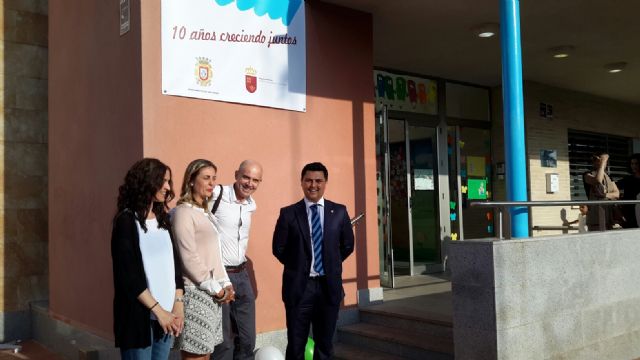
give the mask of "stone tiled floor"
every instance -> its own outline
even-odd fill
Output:
[[[439,320],[449,323],[452,323],[453,308],[452,304],[451,285],[449,278],[445,273],[412,276],[400,276],[395,278],[396,288],[392,289],[384,289],[384,304],[373,305],[369,308],[400,314],[422,317]]]
[[[403,299],[419,296],[447,292],[451,292],[451,284],[448,275],[444,273],[439,273],[435,274],[410,276],[397,276],[395,279],[395,289],[384,288],[384,301]]]
[[[0,350],[0,360],[65,360],[62,356],[53,353],[46,348],[40,344],[32,340],[31,340],[20,343],[22,347],[21,352],[15,353],[10,350]]]

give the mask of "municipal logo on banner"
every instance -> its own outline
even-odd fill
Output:
[[[212,69],[211,64],[209,59],[200,57],[202,58],[197,58],[196,69],[196,80],[198,85],[206,87],[211,85]]]
[[[245,74],[246,90],[250,93],[254,93],[257,89],[257,71],[251,67],[250,67],[245,70]]]
[[[306,112],[306,64],[305,1],[299,0],[161,0],[162,68],[162,94],[169,95],[256,105]]]

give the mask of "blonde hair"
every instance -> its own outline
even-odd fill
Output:
[[[206,168],[211,167],[217,172],[217,168],[215,164],[209,160],[203,159],[196,159],[191,162],[187,167],[184,174],[183,181],[181,189],[180,197],[178,201],[178,205],[182,203],[189,203],[203,208],[206,210],[208,209],[207,204],[208,199],[204,198],[202,204],[197,203],[194,199],[192,189],[192,185],[196,178],[199,174],[202,169]]]

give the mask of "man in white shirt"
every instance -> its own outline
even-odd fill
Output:
[[[249,276],[246,270],[246,254],[252,215],[256,208],[256,204],[251,195],[256,191],[262,180],[262,167],[258,162],[251,160],[244,160],[235,173],[235,183],[222,187],[222,196],[220,187],[216,187],[209,205],[212,210],[219,231],[224,265],[235,292],[235,301],[222,306],[223,314],[223,343],[216,346],[212,358],[217,360],[246,359],[254,359],[253,353],[256,339],[255,316],[255,296]],[[218,198],[220,198],[217,208],[213,209]]]

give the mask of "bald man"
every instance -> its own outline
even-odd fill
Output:
[[[244,160],[235,173],[235,182],[231,185],[216,187],[209,205],[212,210],[219,233],[224,265],[235,292],[235,301],[228,304],[222,305],[223,315],[223,343],[216,346],[212,358],[225,360],[238,359],[254,359],[254,350],[256,337],[255,318],[255,296],[246,267],[246,254],[252,215],[256,209],[256,204],[251,195],[255,192],[262,181],[262,167],[258,162],[251,160]],[[218,207],[213,211],[214,205],[219,197]]]

